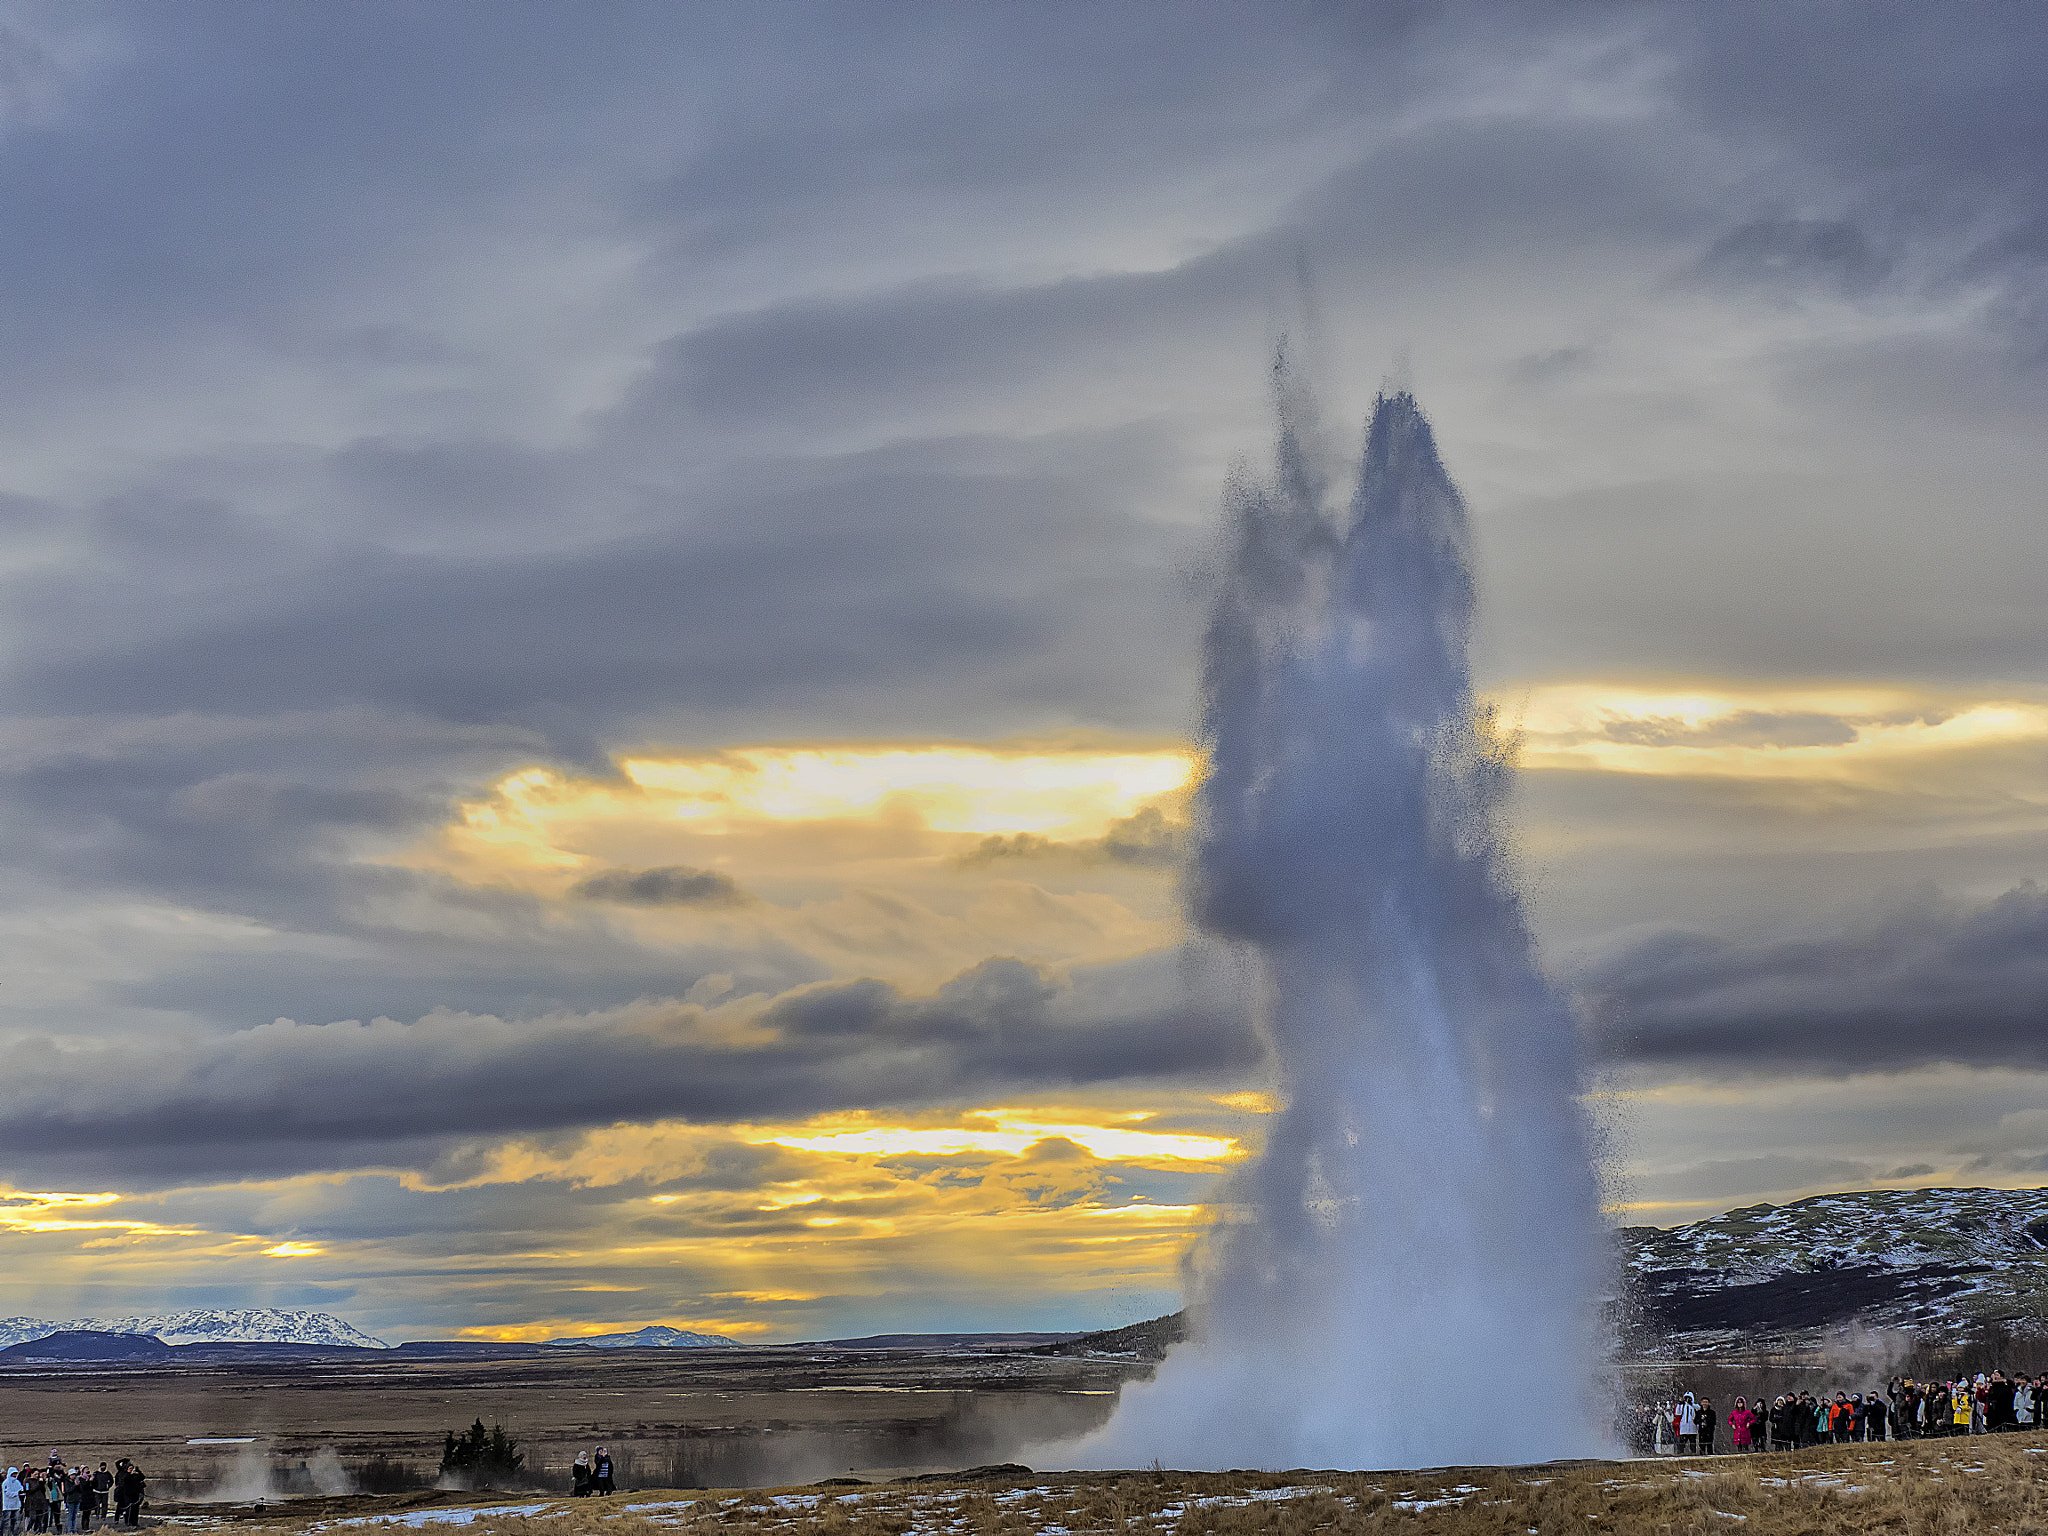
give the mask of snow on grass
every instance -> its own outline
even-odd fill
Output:
[[[1246,1506],[1258,1503],[1291,1501],[1316,1495],[1335,1493],[1334,1489],[1327,1486],[1290,1486],[1274,1489],[1248,1491],[1240,1495],[1217,1495],[1191,1498],[1162,1508],[1154,1517],[1160,1519],[1177,1519],[1188,1510],[1203,1510]],[[1413,1498],[1413,1493],[1403,1496]]]
[[[559,1501],[552,1500],[516,1505],[470,1506],[428,1509],[391,1515],[351,1518],[319,1523],[308,1528],[315,1531],[336,1527],[348,1527],[392,1525],[418,1529],[431,1524],[469,1525],[478,1519],[515,1516],[529,1517],[555,1508]]]

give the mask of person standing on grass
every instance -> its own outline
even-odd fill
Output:
[[[572,1497],[588,1497],[591,1492],[591,1469],[588,1451],[579,1451],[574,1459],[572,1466]]]
[[[1699,1414],[1699,1424],[1702,1454],[1711,1455],[1716,1454],[1716,1444],[1718,1416],[1711,1399],[1702,1399]]]
[[[1746,1398],[1739,1395],[1729,1413],[1727,1419],[1731,1437],[1731,1451],[1735,1454],[1744,1454],[1752,1449],[1751,1430],[1756,1417],[1748,1407]]]
[[[1699,1410],[1693,1394],[1687,1391],[1681,1398],[1676,1407],[1674,1417],[1674,1427],[1677,1443],[1677,1454],[1682,1456],[1699,1454]]]
[[[592,1465],[592,1488],[595,1493],[608,1496],[614,1492],[614,1479],[612,1459],[604,1447],[598,1446]]]
[[[21,1526],[22,1503],[24,1488],[16,1469],[11,1465],[6,1468],[4,1478],[0,1478],[0,1532],[7,1536],[18,1536]]]
[[[1967,1435],[1971,1433],[1975,1405],[1974,1394],[1968,1378],[1957,1379],[1951,1391],[1951,1433],[1957,1435]]]

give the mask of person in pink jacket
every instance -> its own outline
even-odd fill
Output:
[[[1757,1421],[1757,1415],[1747,1404],[1744,1398],[1738,1397],[1726,1418],[1731,1434],[1732,1450],[1738,1454],[1752,1450],[1752,1430]]]

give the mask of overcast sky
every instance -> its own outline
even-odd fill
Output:
[[[900,1328],[1109,1326],[1175,1306],[1175,1261],[1218,1174],[1257,1145],[1266,1075],[1234,962],[1188,943],[1175,888],[1202,596],[1225,477],[1269,449],[1267,369],[1287,333],[1344,445],[1385,382],[1415,388],[1475,517],[1487,686],[1524,733],[1520,850],[1548,959],[1584,1015],[1620,1219],[1673,1223],[1742,1203],[1873,1184],[2038,1183],[2048,1154],[2048,179],[2048,14],[2023,6],[1070,5],[0,4],[0,1029],[5,1311],[57,1317],[255,1303],[327,1308],[387,1337],[584,1332],[663,1321],[771,1340]]]

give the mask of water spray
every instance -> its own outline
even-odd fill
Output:
[[[1191,1335],[1075,1454],[1080,1465],[1387,1467],[1524,1462],[1605,1450],[1599,1318],[1606,1252],[1580,1094],[1582,1065],[1569,1012],[1541,972],[1504,846],[1503,803],[1512,781],[1513,745],[1474,695],[1467,652],[1475,606],[1466,512],[1414,397],[1402,390],[1376,400],[1354,496],[1336,516],[1313,448],[1312,407],[1283,360],[1275,370],[1280,429],[1273,473],[1236,482],[1226,500],[1231,551],[1204,641],[1203,777],[1188,901],[1196,926],[1252,957],[1284,1107],[1270,1120],[1264,1152],[1231,1181],[1189,1270]]]

